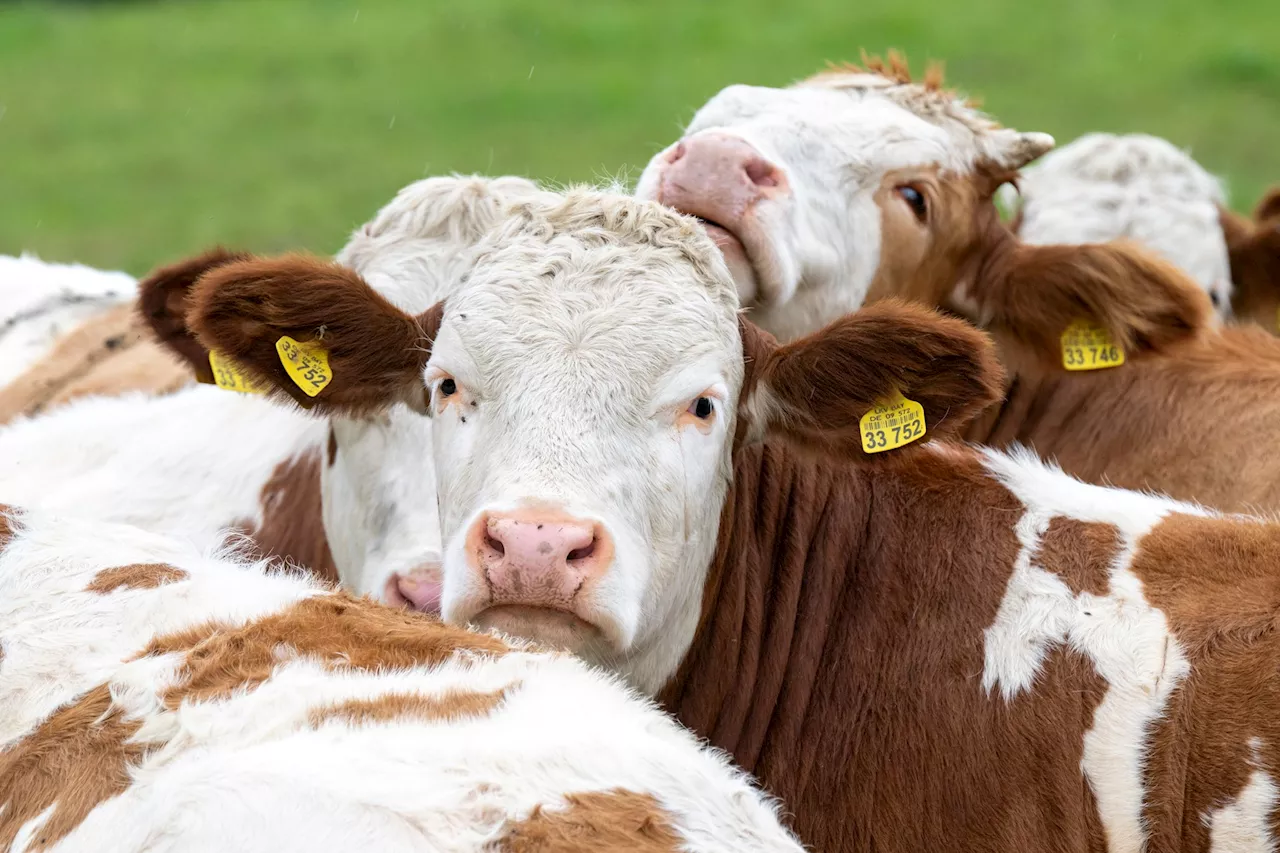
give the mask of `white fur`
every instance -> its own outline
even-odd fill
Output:
[[[685,130],[684,139],[712,131],[744,139],[785,174],[790,193],[757,201],[753,214],[759,230],[760,248],[751,259],[755,283],[737,282],[754,321],[782,339],[791,339],[811,331],[862,305],[880,262],[883,214],[874,196],[888,172],[903,169],[935,170],[966,175],[980,159],[1016,168],[1053,145],[1051,136],[1004,129],[950,93],[929,91],[922,85],[894,83],[878,75],[843,73],[826,75],[783,89],[741,85],[728,86],[701,107]],[[636,196],[657,199],[661,170],[675,144],[654,156],[637,182]]]
[[[1219,319],[1230,313],[1231,279],[1227,248],[1217,206],[1226,202],[1221,182],[1201,167],[1192,157],[1165,140],[1144,134],[1090,133],[1049,154],[1025,170],[1019,180],[1021,221],[1019,237],[1030,244],[1068,244],[1101,242],[1126,237],[1142,243],[1189,274],[1214,300]]]
[[[1112,851],[1141,851],[1145,842],[1142,813],[1145,742],[1148,727],[1162,716],[1170,696],[1191,668],[1163,613],[1146,601],[1141,582],[1129,567],[1143,536],[1171,512],[1205,515],[1203,508],[1151,495],[1084,484],[1018,447],[1012,454],[984,451],[986,467],[1022,501],[1026,509],[1016,528],[1021,547],[1012,576],[993,624],[986,629],[983,686],[989,691],[998,688],[1005,701],[1014,702],[1020,693],[1031,690],[1046,653],[1053,647],[1070,648],[1084,655],[1107,684],[1106,694],[1094,713],[1093,727],[1085,734],[1082,769],[1097,798],[1097,806]],[[1113,524],[1119,529],[1120,547],[1109,573],[1109,587],[1105,595],[1083,592],[1075,596],[1063,580],[1032,561],[1041,537],[1054,517]]]
[[[105,682],[124,717],[142,722],[134,740],[153,748],[131,772],[125,792],[100,804],[53,851],[349,851],[481,851],[501,836],[505,822],[525,819],[536,806],[559,811],[569,794],[625,789],[657,798],[687,851],[801,851],[779,823],[774,804],[725,760],[621,683],[564,655],[517,650],[497,658],[461,652],[439,666],[375,672],[350,670],[281,646],[278,667],[265,683],[220,700],[189,700],[169,711],[160,697],[180,676],[180,654],[134,659],[154,635],[219,621],[235,625],[273,613],[305,597],[328,594],[297,576],[265,576],[258,567],[125,527],[28,512],[20,517],[16,538],[0,555],[0,641],[0,717],[13,737],[34,728],[52,709]],[[311,722],[312,713],[341,701],[407,693],[434,697],[451,690],[486,692],[505,689],[507,698],[489,714],[450,721]],[[188,577],[156,587],[103,594],[82,591],[99,570],[123,564],[168,562]],[[25,851],[48,812],[24,824],[14,851]],[[50,684],[49,673],[73,663],[60,683]],[[424,618],[423,633],[441,629]]]
[[[63,264],[44,261],[28,252],[17,257],[0,255],[0,386],[7,384],[51,351],[57,340],[77,326],[115,306],[128,302],[136,297],[137,281],[125,272],[99,270],[79,264]]]
[[[1271,774],[1259,766],[1260,742],[1254,737],[1250,744],[1255,766],[1239,795],[1231,801],[1206,813],[1201,818],[1210,831],[1210,853],[1274,853],[1278,846],[1272,830],[1274,811],[1280,799],[1280,791]]]

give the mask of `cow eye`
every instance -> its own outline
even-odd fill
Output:
[[[701,420],[708,420],[714,413],[714,405],[709,397],[704,396],[700,396],[691,403],[688,411]]]
[[[897,186],[897,192],[911,208],[918,221],[924,223],[927,218],[927,205],[924,195],[916,187],[909,185]]]
[[[452,378],[444,378],[439,385],[439,392],[442,397],[447,397],[451,396],[457,392],[457,386],[456,381]]]

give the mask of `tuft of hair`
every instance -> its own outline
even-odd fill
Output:
[[[763,336],[743,348],[753,352],[750,383],[754,396],[745,403],[753,435],[777,432],[803,445],[849,457],[862,457],[860,421],[872,408],[897,392],[923,406],[929,436],[957,436],[971,420],[1002,397],[1005,374],[989,337],[969,323],[917,304],[893,299],[870,304],[808,336],[768,352],[769,340]]]
[[[1280,220],[1280,186],[1274,186],[1267,191],[1255,207],[1254,218],[1259,225],[1271,224],[1273,220]]]
[[[206,273],[225,265],[249,259],[249,253],[231,251],[217,245],[200,255],[157,268],[139,283],[137,310],[146,325],[151,329],[157,340],[191,367],[199,381],[212,384],[213,377],[208,350],[197,340],[187,323],[188,295],[199,278]]]
[[[696,218],[678,212],[657,202],[640,200],[629,195],[604,191],[585,185],[569,186],[562,194],[548,199],[541,198],[511,205],[509,217],[487,236],[477,258],[477,264],[491,253],[503,250],[519,241],[531,241],[544,245],[560,240],[572,241],[589,249],[604,248],[648,247],[691,265],[712,296],[722,303],[738,309],[737,291],[721,253]]]

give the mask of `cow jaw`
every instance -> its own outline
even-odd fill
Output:
[[[1021,134],[999,127],[950,94],[931,86],[908,84],[877,74],[834,71],[786,89],[735,85],[720,92],[698,111],[682,139],[651,159],[637,186],[637,196],[660,201],[709,222],[712,235],[723,248],[744,305],[752,307],[752,320],[784,339],[795,338],[875,297],[873,287],[884,253],[894,251],[885,221],[911,209],[898,190],[897,175],[921,170],[955,179],[969,177],[981,163],[1012,171],[1053,144],[1044,134]],[[915,225],[928,237],[928,210],[924,221]],[[963,211],[951,211],[949,219],[963,218]]]

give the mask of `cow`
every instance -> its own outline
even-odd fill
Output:
[[[1177,266],[1208,293],[1218,321],[1226,320],[1232,313],[1232,276],[1221,217],[1227,200],[1221,182],[1186,153],[1165,139],[1142,133],[1117,134],[1096,132],[1087,134],[1048,153],[1021,171],[1015,193],[1008,193],[1007,203],[1015,210],[1011,229],[1023,243],[1038,245],[1100,243],[1121,238],[1132,238]],[[1011,183],[1000,190],[1012,190]]]
[[[1203,290],[1172,265],[1132,242],[1036,246],[1018,240],[1001,220],[993,198],[998,186],[1016,179],[1017,170],[1053,147],[1049,135],[1004,129],[944,86],[937,70],[915,83],[901,58],[836,67],[786,89],[735,85],[722,90],[697,112],[681,139],[653,157],[636,185],[636,194],[700,217],[725,254],[740,295],[755,322],[786,341],[810,332],[846,312],[888,297],[902,297],[955,312],[992,333],[1008,373],[1004,399],[972,424],[967,438],[1004,448],[1019,442],[1088,481],[1156,491],[1230,510],[1280,510],[1280,461],[1271,450],[1280,440],[1280,421],[1272,411],[1280,389],[1280,344],[1255,328],[1211,329],[1211,306]],[[1074,339],[1095,347],[1067,346]]]
[[[136,528],[4,507],[0,526],[0,848],[17,853],[208,851],[582,851],[803,853],[780,821],[776,805],[747,776],[617,679],[558,652],[445,625],[433,618],[380,605],[294,574],[274,572],[233,553],[210,553]]]
[[[362,420],[332,426],[301,411],[271,404],[224,366],[215,374],[210,353],[191,337],[184,320],[186,292],[200,276],[245,255],[221,247],[156,269],[140,283],[135,314],[167,359],[176,358],[192,382],[164,397],[141,391],[77,399],[41,415],[20,417],[0,430],[0,502],[134,525],[213,548],[231,532],[265,556],[283,559],[328,580],[342,579],[349,589],[404,604],[394,577],[438,564],[440,547],[434,502],[406,506],[390,521],[381,508],[394,503],[398,476],[430,479],[432,471],[385,470],[385,481],[351,480],[346,469],[364,454],[376,465],[382,425],[405,423],[417,429],[417,417],[395,411],[373,422]],[[438,300],[464,272],[480,240],[510,204],[540,197],[546,191],[519,177],[440,176],[410,184],[353,234],[338,259],[358,269],[398,304],[412,309],[413,300]],[[387,535],[402,549],[381,546]]]
[[[151,339],[148,329],[133,309],[140,284],[128,273],[95,269],[81,264],[50,263],[30,254],[0,258],[0,425],[22,416],[32,416],[83,396],[116,394],[138,389],[164,394],[188,384],[192,380],[184,365]]]
[[[1280,329],[1280,187],[1273,187],[1258,201],[1252,222],[1225,208],[1221,211],[1234,285],[1233,310],[1240,320],[1255,323],[1273,333]]]
[[[286,406],[302,395],[276,350],[281,337],[325,348],[332,381],[308,399],[313,411],[341,420],[398,408],[420,411],[432,428],[386,441],[383,465],[407,472],[401,502],[429,501],[418,457],[433,458],[444,548],[438,603],[446,623],[498,630],[565,650],[619,673],[736,761],[786,804],[802,842],[821,851],[1265,850],[1274,844],[1280,756],[1276,620],[1280,613],[1280,525],[1156,496],[1082,483],[1023,451],[1007,453],[954,441],[964,422],[999,397],[1004,379],[988,338],[965,322],[920,306],[885,299],[783,346],[742,314],[728,266],[695,221],[650,203],[572,192],[554,206],[525,205],[497,229],[461,284],[443,301],[412,314],[391,304],[353,270],[303,255],[243,260],[201,277],[190,293],[188,317],[199,341],[230,357]]]

